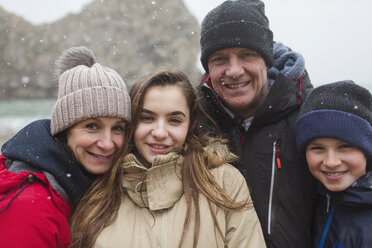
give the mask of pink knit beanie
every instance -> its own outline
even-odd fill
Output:
[[[62,53],[61,57],[56,61],[57,69],[57,73],[59,77],[58,98],[52,112],[51,123],[51,134],[54,135],[84,120],[99,117],[115,117],[122,118],[127,121],[130,121],[131,111],[131,101],[127,89],[126,84],[116,71],[100,65],[97,61],[94,53],[85,47],[72,47]]]

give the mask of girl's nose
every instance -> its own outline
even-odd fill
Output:
[[[168,133],[166,129],[166,125],[163,123],[161,122],[157,124],[153,129],[151,133],[153,137],[155,137],[157,139],[163,139],[167,137],[168,135]]]

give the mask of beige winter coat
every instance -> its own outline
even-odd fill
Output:
[[[164,155],[156,157],[151,168],[146,168],[139,163],[133,154],[127,155],[123,165],[126,172],[123,181],[124,194],[116,220],[109,226],[104,229],[98,237],[94,247],[99,248],[108,247],[106,248],[126,247],[130,248],[145,247],[178,248],[181,237],[186,213],[186,204],[181,177],[182,156],[175,153]],[[247,210],[224,210],[213,205],[216,212],[218,223],[224,233],[229,248],[244,247],[250,247],[255,248],[266,247],[258,218],[253,207]],[[211,170],[217,181],[232,199],[240,201],[251,198],[244,178],[237,169],[227,163]],[[224,243],[214,224],[208,203],[204,195],[200,195],[200,230],[197,248],[224,247]],[[194,215],[193,215],[182,247],[193,247],[194,233]],[[144,175],[146,178],[143,183]]]

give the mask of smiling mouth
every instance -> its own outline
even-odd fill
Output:
[[[346,171],[341,171],[343,172],[323,172],[328,176],[335,177],[340,176],[346,173]]]
[[[246,81],[248,82],[243,82],[239,84],[229,84],[222,82],[221,85],[229,89],[236,89],[244,87],[250,83],[250,81]]]
[[[164,145],[150,144],[149,146],[156,149],[164,149],[168,147],[169,146]]]
[[[90,152],[88,152],[89,154],[97,158],[102,159],[107,159],[111,158],[112,155],[105,156],[101,156]]]

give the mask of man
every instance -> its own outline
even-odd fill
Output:
[[[240,157],[237,166],[245,176],[252,195],[253,202],[261,223],[267,247],[311,247],[311,226],[316,195],[315,182],[311,176],[304,160],[297,153],[293,127],[300,107],[305,97],[313,87],[307,74],[302,56],[279,43],[274,43],[268,20],[264,12],[264,3],[258,0],[231,0],[223,3],[208,13],[201,24],[201,61],[206,73],[199,87],[200,103],[213,120],[202,118],[202,127],[207,131],[220,133],[230,141],[230,150]],[[212,125],[214,120],[218,127]]]

